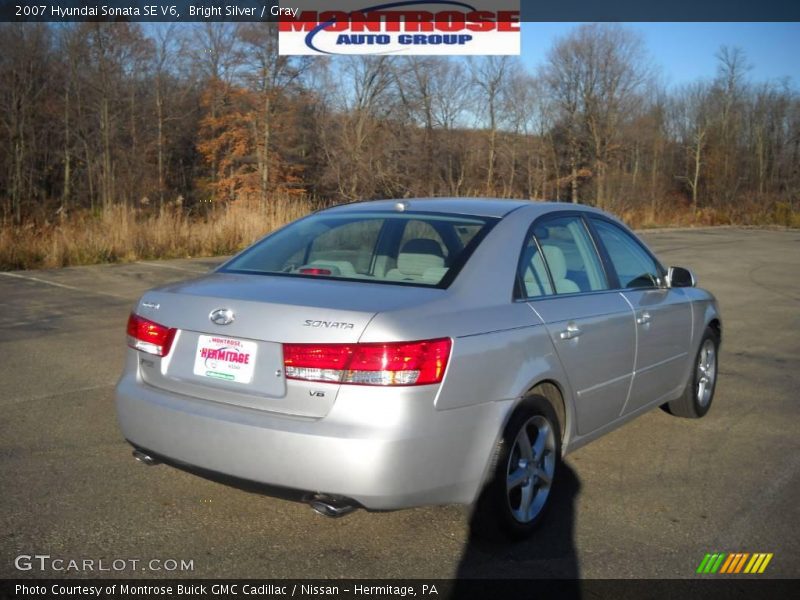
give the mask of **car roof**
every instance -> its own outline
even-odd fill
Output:
[[[515,210],[527,207],[535,209],[536,215],[562,210],[587,210],[591,212],[601,212],[586,206],[577,204],[536,200],[510,199],[486,198],[488,197],[473,198],[436,197],[438,198],[411,198],[355,202],[332,207],[322,212],[359,212],[364,211],[393,212],[397,211],[397,205],[401,202],[405,204],[404,211],[458,214],[473,216],[502,218]]]

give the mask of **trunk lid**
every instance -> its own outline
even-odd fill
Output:
[[[146,318],[178,330],[170,353],[162,358],[139,352],[140,373],[144,382],[158,388],[206,400],[299,416],[318,418],[326,415],[335,401],[340,384],[285,380],[282,343],[356,343],[376,313],[440,297],[442,290],[365,283],[289,277],[214,273],[199,279],[175,284],[147,292],[136,307],[136,312]],[[217,323],[212,322],[210,315],[220,309],[227,311]],[[232,322],[221,324],[232,315]]]

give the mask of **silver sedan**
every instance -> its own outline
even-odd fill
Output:
[[[475,505],[475,523],[517,538],[529,535],[545,514],[563,456],[657,406],[682,417],[701,417],[709,410],[715,390],[721,322],[714,296],[696,286],[690,270],[664,266],[625,225],[600,210],[569,204],[483,199],[414,199],[349,204],[311,214],[265,237],[205,277],[148,291],[129,317],[127,364],[115,392],[119,423],[138,460],[188,465],[236,477],[307,492],[307,501],[321,513],[336,517],[355,508],[394,509],[424,504],[459,503]]]

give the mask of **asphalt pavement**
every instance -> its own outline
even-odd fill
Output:
[[[0,274],[0,577],[108,576],[121,577],[395,577],[408,578],[495,577],[688,578],[708,552],[768,552],[774,555],[763,577],[800,578],[800,270],[800,232],[724,228],[656,231],[642,235],[666,264],[689,266],[720,301],[724,324],[719,381],[714,405],[704,420],[683,420],[655,410],[569,456],[550,519],[532,540],[512,545],[481,541],[470,534],[468,508],[455,505],[370,514],[362,509],[336,521],[319,515],[302,503],[247,486],[234,486],[163,465],[150,467],[135,462],[116,425],[112,391],[123,364],[126,318],[135,299],[149,287],[202,274],[219,259],[191,259]],[[110,570],[101,572],[66,570],[70,560],[89,560]],[[47,554],[51,559],[16,558]]]

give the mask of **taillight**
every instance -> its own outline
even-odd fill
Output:
[[[174,328],[169,328],[135,314],[131,313],[127,325],[128,345],[133,348],[138,350],[159,356],[164,356],[168,354],[174,339],[177,330]]]
[[[432,340],[408,342],[348,344],[284,344],[284,365],[287,378],[310,381],[386,386],[404,386],[432,384],[441,382],[449,359],[452,342],[448,337]]]

